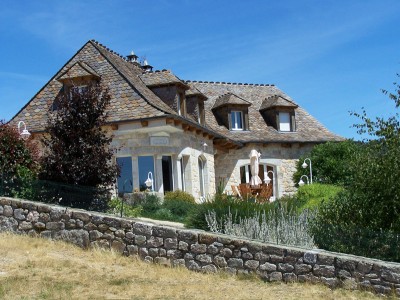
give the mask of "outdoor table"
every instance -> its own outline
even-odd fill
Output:
[[[261,187],[250,187],[252,195],[259,195],[262,189]]]

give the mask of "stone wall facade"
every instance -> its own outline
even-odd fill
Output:
[[[213,148],[213,141],[209,138],[184,130],[178,126],[167,125],[165,119],[147,121],[147,126],[143,128],[140,122],[134,122],[121,125],[113,133],[113,139],[112,146],[119,149],[115,156],[118,157],[132,157],[132,169],[133,185],[134,189],[139,187],[138,157],[143,156],[154,156],[154,165],[155,191],[163,195],[163,177],[161,160],[163,156],[171,156],[172,162],[172,166],[173,184],[174,190],[181,189],[191,194],[199,201],[201,200],[199,171],[198,162],[199,157],[205,162],[204,183],[204,195],[213,195],[215,192],[215,174]],[[181,167],[183,171],[184,180],[182,180],[182,176]],[[203,144],[207,144],[206,148]]]
[[[225,189],[229,191],[232,185],[237,185],[241,183],[240,172],[240,167],[250,164],[250,160],[249,155],[252,149],[258,150],[261,154],[260,163],[273,167],[275,180],[274,183],[274,196],[279,197],[286,195],[290,195],[296,192],[296,188],[292,178],[296,170],[296,165],[300,156],[312,150],[313,144],[266,144],[262,145],[258,144],[249,144],[240,149],[230,150],[227,152],[218,152],[215,156],[215,169],[216,179],[225,183]]]
[[[171,266],[182,266],[194,271],[209,272],[223,271],[233,274],[256,274],[266,281],[301,282],[320,282],[332,287],[343,286],[354,289],[369,289],[382,294],[395,293],[400,297],[400,264],[318,250],[312,250],[268,244],[195,230],[190,230],[143,222],[137,220],[120,218],[109,215],[21,200],[2,197],[0,201],[0,231],[8,231],[70,242],[83,248],[98,247],[115,250],[125,255],[137,255],[145,261]]]

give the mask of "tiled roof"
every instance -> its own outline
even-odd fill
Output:
[[[189,82],[187,82],[185,83],[189,86],[189,90],[186,91],[186,96],[199,96],[203,101],[207,101],[207,97],[202,93],[193,85]]]
[[[242,98],[237,96],[237,95],[231,93],[231,91],[220,96],[216,99],[214,104],[213,109],[226,105],[230,104],[233,105],[244,105],[249,106],[252,104]]]
[[[29,126],[29,131],[43,131],[46,125],[47,115],[57,94],[61,91],[62,85],[56,78],[62,76],[75,65],[82,61],[94,71],[101,76],[101,80],[104,86],[108,87],[111,98],[111,102],[108,108],[108,122],[114,122],[146,118],[158,117],[171,114],[176,116],[176,112],[155,95],[143,82],[139,77],[142,73],[141,68],[127,61],[122,57],[98,43],[94,41],[89,41],[83,46],[17,114],[12,121],[24,120]]]
[[[328,131],[327,129],[300,107],[296,107],[296,132],[290,133],[281,133],[266,124],[259,110],[272,105],[278,106],[297,105],[290,97],[273,85],[255,84],[239,84],[220,82],[183,81],[169,71],[164,71],[144,73],[138,64],[128,62],[125,58],[95,41],[89,41],[79,50],[17,114],[12,121],[17,122],[22,119],[27,123],[30,131],[43,131],[46,125],[47,114],[52,106],[54,100],[62,87],[62,83],[57,80],[69,77],[90,75],[95,76],[100,76],[104,86],[108,88],[111,96],[111,102],[108,108],[108,122],[116,122],[150,118],[166,117],[167,116],[179,119],[185,119],[152,92],[149,87],[168,84],[178,84],[187,89],[185,95],[198,95],[205,100],[206,128],[204,130],[211,132],[220,139],[224,137],[233,141],[237,144],[252,142],[319,142],[331,140],[340,140],[341,138]],[[248,106],[250,131],[229,131],[226,127],[218,125],[211,108],[228,103],[233,104],[243,104]],[[194,119],[189,116],[185,120],[202,129],[202,125],[195,124]]]
[[[206,123],[213,130],[235,141],[243,143],[256,142],[318,142],[342,140],[342,138],[332,133],[303,109],[300,107],[295,108],[296,116],[296,132],[279,132],[274,128],[267,125],[260,111],[264,99],[277,95],[297,106],[293,100],[274,85],[260,84],[251,84],[216,82],[187,81],[188,84],[195,87],[210,99],[205,103]],[[218,98],[222,95],[228,93],[232,93],[252,104],[248,107],[249,119],[249,131],[231,131],[224,126],[219,125],[212,110]]]
[[[91,68],[88,64],[84,62],[79,61],[76,63],[62,74],[56,78],[59,81],[63,81],[71,78],[82,77],[93,76],[97,78],[100,78],[96,71]]]
[[[263,110],[276,107],[282,107],[293,108],[297,108],[298,106],[291,101],[279,95],[272,95],[274,96],[270,96],[263,100],[259,110]]]
[[[190,88],[182,81],[176,76],[169,71],[167,70],[163,70],[161,71],[149,72],[143,73],[143,74],[139,76],[142,80],[148,87],[159,86],[174,84],[178,84],[183,86],[186,90]]]
[[[143,101],[152,106],[156,111],[151,110],[147,113],[142,114],[142,111],[135,112],[130,106],[124,107],[120,107],[118,111],[122,112],[123,108],[130,109],[128,120],[136,118],[138,119],[147,117],[156,116],[167,113],[168,114],[176,114],[176,112],[172,109],[153,93],[143,82],[139,77],[142,73],[142,69],[135,64],[130,63],[123,57],[110,50],[97,42],[91,41],[89,42],[97,48],[97,49],[108,61],[123,78],[136,95],[141,97]],[[114,85],[119,84],[110,80],[109,84]],[[109,109],[112,113],[112,108]]]

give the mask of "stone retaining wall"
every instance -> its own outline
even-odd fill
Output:
[[[67,241],[84,248],[95,246],[112,249],[126,255],[138,255],[145,261],[174,266],[183,266],[191,270],[206,272],[216,272],[220,270],[233,274],[243,274],[256,273],[265,281],[304,282],[321,282],[331,287],[343,286],[353,289],[370,289],[378,293],[395,293],[400,297],[400,264],[318,250],[311,250],[267,244],[196,230],[189,230],[142,222],[132,219],[125,219],[103,214],[3,197],[0,201],[0,231],[9,231]]]

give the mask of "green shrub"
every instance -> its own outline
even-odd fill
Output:
[[[135,197],[135,206],[141,206],[143,209],[143,214],[146,215],[154,213],[156,211],[161,208],[161,199],[156,194],[146,193],[142,193],[143,197]]]
[[[207,222],[205,217],[208,212],[212,209],[211,205],[207,203],[203,203],[198,205],[189,212],[185,220],[184,221],[185,227],[198,229],[209,230]]]
[[[296,197],[299,204],[299,208],[302,210],[307,208],[312,209],[318,208],[323,201],[327,201],[335,197],[339,192],[343,190],[343,188],[339,186],[334,185],[326,184],[315,183],[315,184],[306,185],[299,187],[295,197]]]
[[[36,174],[28,168],[24,166],[19,165],[16,169],[15,177],[12,180],[12,184],[9,185],[11,191],[9,196],[25,199],[32,200],[36,200],[38,197],[38,191],[35,187],[36,179]]]
[[[156,211],[149,217],[151,217],[158,220],[177,221],[175,217],[169,209],[165,208],[161,208]]]
[[[358,195],[348,191],[342,191],[335,196],[332,200],[324,202],[319,208],[316,216],[311,226],[311,232],[314,236],[314,241],[318,247],[330,251],[348,253],[356,255],[365,256],[386,260],[400,262],[400,253],[397,249],[400,242],[400,233],[394,230],[382,228],[374,228],[373,223],[369,225],[365,222],[374,211],[370,212],[366,209],[360,208],[360,202],[364,199],[361,197],[358,199]]]
[[[178,219],[183,220],[192,209],[198,205],[196,204],[187,202],[176,199],[175,199],[165,201],[164,202],[162,206],[170,211],[173,215],[177,216]]]
[[[313,181],[316,182],[328,184],[335,184],[344,185],[351,180],[350,164],[353,154],[360,149],[360,144],[351,140],[347,140],[342,142],[329,142],[314,146],[311,152],[301,157],[297,164],[297,170],[294,174],[293,179],[295,183],[299,182],[301,176],[304,175],[310,176],[309,171],[309,165],[305,170],[302,166],[305,158],[310,158],[312,162]],[[305,163],[309,164],[308,159]]]
[[[250,200],[248,201],[244,201],[228,195],[217,193],[212,199],[208,199],[203,203],[196,205],[189,213],[185,221],[185,226],[189,228],[194,228],[206,230],[209,230],[205,216],[210,211],[215,212],[217,220],[220,220],[231,212],[234,222],[239,222],[240,219],[247,217],[252,217],[257,212],[262,212],[267,211],[273,206],[268,203],[262,204],[256,203]]]
[[[121,198],[116,197],[109,200],[108,205],[109,208],[108,213],[111,213],[116,215],[120,215],[121,213],[121,208],[122,210],[122,216],[127,217],[139,217],[141,214],[143,208],[140,206],[132,206],[126,203],[122,204]]]
[[[15,127],[5,123],[4,121],[0,120],[0,195],[15,197],[22,197],[32,200],[32,193],[31,186],[32,182],[37,176],[39,170],[38,155],[38,148],[31,138],[27,140],[23,140]],[[23,186],[19,186],[22,181]]]
[[[346,190],[340,193],[330,201],[326,202],[321,206],[313,227],[316,242],[318,246],[328,250],[369,256],[387,260],[400,261],[400,252],[398,246],[400,239],[400,134],[400,115],[398,111],[388,118],[375,117],[371,119],[365,110],[361,113],[351,113],[360,119],[361,123],[353,125],[365,137],[358,150],[351,155],[351,160],[346,161],[351,180],[346,182]],[[400,106],[400,87],[399,83],[394,83],[396,89],[394,93],[385,92],[394,103],[397,110]]]
[[[184,191],[178,190],[174,191],[172,191],[166,192],[166,193],[164,197],[164,202],[167,202],[173,200],[177,200],[183,202],[192,203],[190,204],[195,204],[195,198],[190,194]]]

